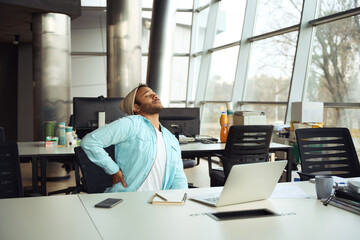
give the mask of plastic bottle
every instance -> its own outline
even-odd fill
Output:
[[[59,139],[59,143],[57,144],[62,145],[66,145],[65,127],[65,122],[61,122],[59,124],[58,133]]]
[[[73,145],[73,141],[74,139],[73,134],[72,127],[66,127],[66,145],[67,147],[71,147]]]
[[[222,142],[226,142],[228,135],[228,126],[229,120],[227,115],[225,111],[223,111],[220,118],[220,123],[221,127],[220,134],[220,141]]]
[[[228,102],[227,105],[227,114],[229,123],[228,124],[228,129],[230,129],[230,128],[233,124],[233,120],[234,114],[232,102]]]

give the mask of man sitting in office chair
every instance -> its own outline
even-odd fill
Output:
[[[143,191],[173,189],[183,189],[187,188],[187,180],[183,168],[183,164],[181,158],[181,151],[178,140],[167,129],[160,125],[159,118],[159,112],[164,108],[157,94],[145,85],[139,85],[128,94],[123,100],[120,105],[121,110],[129,115],[104,126],[86,135],[81,142],[81,145],[89,159],[99,166],[103,168],[106,173],[112,176],[113,186],[107,189],[106,192],[139,191]],[[104,149],[104,148],[115,144],[115,162],[112,160]]]

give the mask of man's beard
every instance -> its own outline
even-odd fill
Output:
[[[142,112],[146,114],[157,114],[161,112],[163,108],[164,108],[162,104],[155,105],[149,104],[142,104],[140,105],[141,111]]]

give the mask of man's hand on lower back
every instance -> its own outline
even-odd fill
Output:
[[[117,183],[121,182],[122,184],[125,188],[127,187],[126,183],[124,179],[124,176],[121,170],[118,171],[118,172],[112,175],[111,174],[113,184],[117,184]]]

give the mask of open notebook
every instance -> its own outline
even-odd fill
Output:
[[[192,200],[207,204],[216,207],[260,200],[270,197],[288,161],[284,160],[285,161],[266,162],[235,165],[232,167],[223,189],[221,193],[202,195],[191,197]]]

